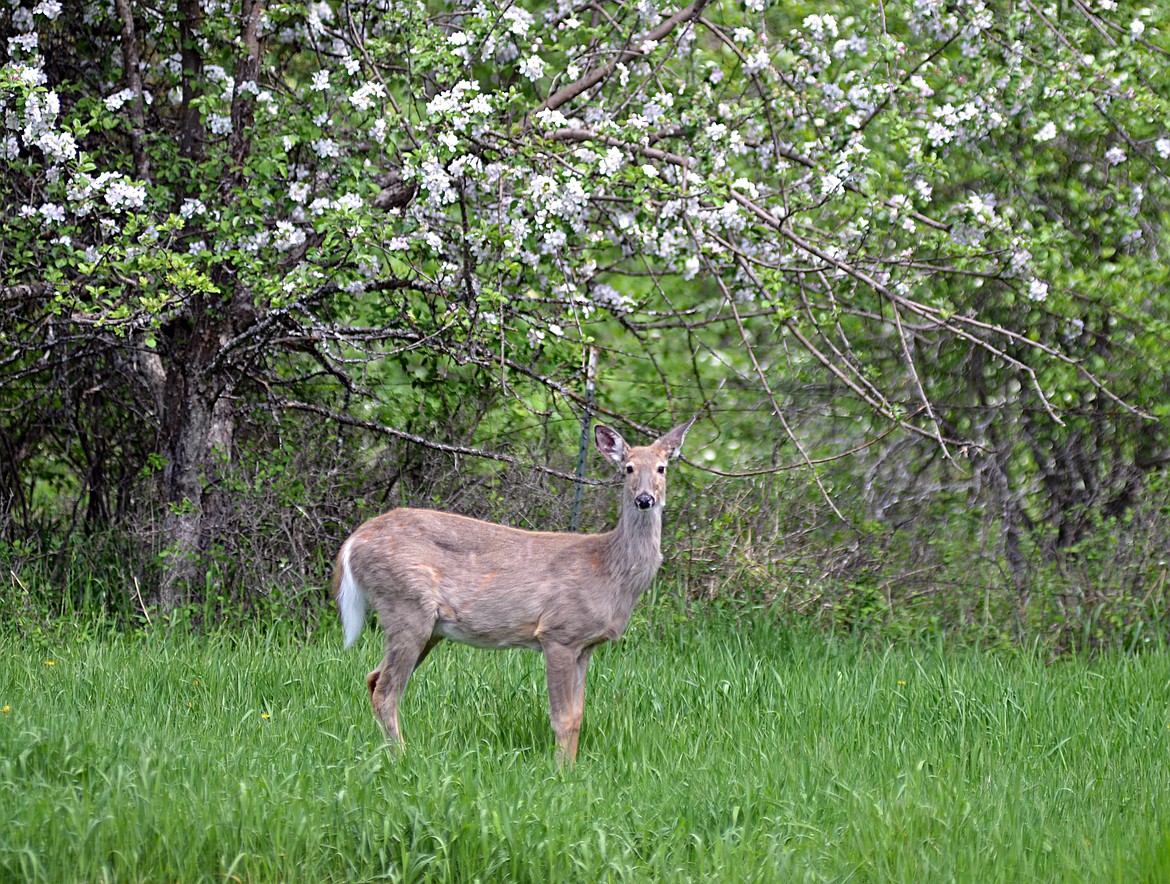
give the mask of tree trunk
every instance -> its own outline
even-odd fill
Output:
[[[166,509],[162,523],[164,569],[156,601],[167,611],[192,599],[191,591],[205,584],[206,564],[204,557],[213,525],[208,525],[209,488],[214,485],[219,458],[230,457],[234,430],[234,416],[228,392],[231,377],[221,368],[216,372],[214,359],[231,335],[232,321],[209,304],[199,302],[193,312],[201,318],[193,325],[181,320],[167,331],[169,356],[162,384],[163,413],[159,450],[164,462],[161,495]]]
[[[164,567],[157,600],[165,612],[192,599],[191,591],[205,584],[208,540],[215,527],[214,511],[224,506],[207,492],[214,482],[218,457],[229,457],[235,423],[229,394],[232,368],[216,358],[238,331],[256,320],[249,293],[237,291],[231,272],[222,264],[213,275],[218,290],[235,294],[217,301],[198,294],[192,298],[187,316],[163,331],[169,342],[169,359],[163,384],[163,414],[160,452],[165,459],[162,493],[167,509],[163,519]],[[197,161],[203,154],[204,132],[196,101],[201,91],[203,61],[192,35],[198,32],[202,18],[199,0],[180,0],[180,28],[183,41],[182,65],[183,82],[180,154]],[[229,194],[244,185],[244,165],[249,153],[254,100],[248,90],[236,89],[232,105],[232,130],[229,137],[230,165],[224,169],[221,190]],[[265,5],[257,0],[243,0],[240,17],[240,41],[244,50],[237,65],[235,84],[257,81],[261,54],[258,27]]]
[[[157,602],[167,612],[190,599],[191,589],[202,582],[203,515],[205,478],[208,466],[214,398],[204,385],[191,376],[190,367],[175,366],[168,373],[161,447],[166,462],[163,472],[163,498],[166,509],[162,522],[164,567]]]

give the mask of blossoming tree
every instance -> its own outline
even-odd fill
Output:
[[[1135,474],[1163,463],[1165,382],[1161,253],[1170,137],[1161,10],[1116,3],[1002,7],[976,0],[888,5],[745,2],[472,3],[167,0],[156,4],[8,0],[8,59],[0,73],[3,251],[0,302],[8,465],[0,475],[1,507],[20,505],[23,463],[53,436],[44,415],[68,413],[74,432],[56,443],[100,514],[117,460],[157,470],[169,567],[158,600],[172,606],[199,572],[195,555],[206,541],[205,496],[219,457],[230,456],[239,408],[253,402],[462,452],[508,458],[482,439],[450,440],[404,430],[405,408],[380,392],[388,376],[418,360],[479,384],[486,409],[533,408],[575,413],[584,407],[588,352],[600,349],[609,378],[653,384],[643,397],[684,411],[711,399],[753,410],[739,430],[749,440],[782,440],[818,484],[822,457],[859,450],[884,488],[906,487],[941,464],[974,490],[992,488],[1009,533],[1035,515],[1035,493],[1060,501],[1059,483],[1089,484],[1118,501]],[[643,421],[617,382],[595,407],[638,428]],[[811,381],[822,404],[800,420],[792,410]],[[1074,463],[1114,447],[1110,466]],[[870,507],[884,513],[889,499],[873,491]]]

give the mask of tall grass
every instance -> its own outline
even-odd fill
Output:
[[[175,632],[134,636],[89,631],[36,641],[0,636],[0,880],[483,880],[487,881],[758,880],[1156,881],[1170,879],[1170,657],[1163,652],[1047,663],[1039,655],[870,644],[787,629],[763,618],[739,622],[713,617],[634,624],[624,642],[594,655],[578,765],[563,773],[554,765],[540,657],[525,651],[493,653],[444,644],[412,679],[401,713],[409,752],[399,757],[388,751],[368,708],[362,676],[380,657],[378,636],[370,629],[354,651],[343,653],[335,634],[300,642],[281,632],[201,637]]]

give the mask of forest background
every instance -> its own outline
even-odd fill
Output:
[[[1140,645],[1165,631],[1170,513],[1166,264],[1170,153],[1168,8],[1124,2],[690,3],[220,2],[213,0],[7,3],[0,17],[0,550],[5,620],[34,629],[81,608],[132,624],[168,616],[319,619],[332,552],[361,519],[397,504],[434,506],[527,528],[601,530],[613,521],[608,472],[586,457],[590,421],[605,421],[634,441],[700,413],[671,481],[662,585],[696,603],[767,609],[837,628],[954,635],[988,643],[1039,641],[1056,649]]]

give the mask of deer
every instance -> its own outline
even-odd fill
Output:
[[[630,446],[617,431],[598,423],[594,429],[595,446],[603,457],[623,468],[624,482],[616,528],[604,533],[592,534],[524,530],[436,510],[399,507],[362,523],[340,546],[331,586],[339,609],[346,649],[354,645],[364,628],[367,604],[375,610],[385,635],[385,658],[365,679],[371,707],[393,749],[405,751],[398,720],[398,705],[410,677],[443,638],[485,649],[528,648],[544,653],[550,722],[556,738],[556,760],[561,767],[575,763],[583,716],[587,666],[597,645],[621,638],[637,600],[653,581],[662,562],[661,537],[668,462],[680,455],[685,436],[695,416],[646,446]]]

